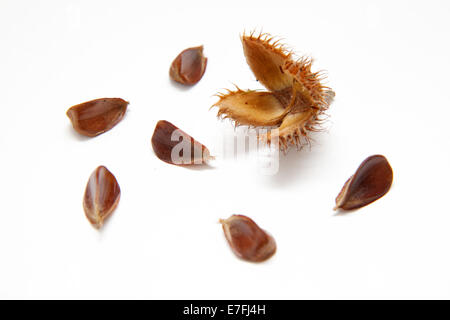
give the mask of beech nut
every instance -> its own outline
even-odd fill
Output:
[[[203,46],[184,49],[175,59],[172,63],[170,69],[169,74],[171,79],[179,83],[186,85],[193,85],[200,81],[204,74],[206,68],[207,62],[207,58],[203,56]]]
[[[71,107],[66,113],[72,123],[74,129],[81,134],[90,137],[94,137],[111,129],[121,121],[125,114],[129,103],[121,98],[103,98],[82,103]]]
[[[86,216],[89,221],[95,228],[100,229],[103,225],[105,219],[107,219],[116,208],[119,202],[121,193],[119,185],[113,174],[104,166],[99,166],[91,175],[87,184],[83,200],[83,206]]]
[[[276,244],[274,238],[261,228],[251,219],[242,215],[233,215],[225,220],[220,220],[226,238],[233,252],[240,258],[247,261],[256,262],[261,262],[267,260],[276,253]]]
[[[161,160],[171,164],[180,165],[184,165],[203,164],[214,158],[210,154],[209,150],[202,144],[183,131],[178,128],[168,121],[162,120],[157,123],[151,140],[153,149],[157,157]]]
[[[339,209],[350,210],[360,208],[371,203],[385,195],[390,189],[393,179],[393,172],[389,163],[385,157],[381,155],[373,155],[364,160],[354,174],[346,182],[336,199],[336,206],[334,209]]]

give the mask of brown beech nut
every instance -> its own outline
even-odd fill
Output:
[[[364,160],[356,171],[354,175],[349,178],[343,187],[336,199],[336,206],[334,209],[339,209],[350,210],[359,208],[369,204],[380,198],[388,192],[391,186],[393,179],[393,172],[389,163],[385,157],[381,155],[373,155]]]
[[[189,85],[193,85],[197,83],[202,77],[205,71],[207,63],[207,58],[203,56],[203,46],[184,49],[175,59],[172,63],[170,69],[169,74],[171,79],[182,84]]]
[[[113,174],[104,166],[100,166],[91,174],[86,187],[83,202],[83,207],[87,218],[95,228],[100,229],[103,224],[105,219],[109,217],[116,208],[119,202],[121,193],[119,185]]]
[[[241,259],[253,262],[261,262],[266,260],[273,256],[276,251],[276,243],[273,237],[263,230],[251,219],[242,215],[234,215],[224,220],[220,220],[226,238],[234,253]]]
[[[128,102],[120,98],[101,98],[76,105],[69,108],[66,114],[71,121],[74,129],[81,134],[90,137],[96,136],[109,130],[122,120],[127,109]]]
[[[182,165],[203,164],[214,158],[210,154],[209,150],[204,145],[192,138],[192,137],[169,122],[161,119],[156,126],[151,140],[153,149],[157,157],[161,160],[171,164]]]

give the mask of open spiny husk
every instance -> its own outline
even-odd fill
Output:
[[[213,106],[219,107],[218,116],[224,118],[228,118],[234,121],[236,126],[241,125],[256,127],[270,127],[276,129],[260,137],[269,144],[276,138],[279,142],[280,149],[286,152],[291,145],[295,146],[299,149],[306,144],[310,144],[309,132],[321,130],[320,124],[324,119],[325,113],[333,99],[335,94],[331,89],[322,84],[325,77],[322,72],[315,72],[311,71],[312,59],[307,57],[295,58],[293,53],[268,34],[262,33],[257,36],[252,33],[241,37],[245,57],[249,66],[257,79],[269,91],[257,91],[249,90],[245,91],[238,88],[234,91],[229,90],[225,93],[218,94],[219,100]]]

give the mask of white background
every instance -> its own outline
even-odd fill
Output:
[[[0,298],[115,298],[176,299],[431,298],[450,298],[449,131],[449,59],[450,1],[30,1],[0,1],[0,109]],[[216,120],[216,110],[208,110],[217,99],[213,94],[236,84],[242,88],[261,89],[245,62],[239,37],[244,30],[261,30],[284,38],[290,49],[315,57],[315,68],[328,70],[327,84],[337,92],[324,133],[316,134],[312,148],[282,156],[278,175],[262,176],[250,159],[219,158],[209,169],[190,169],[167,165],[156,158],[149,143],[156,121],[163,119],[171,121],[220,155],[222,137],[233,134],[232,123]],[[385,154],[394,169],[394,183],[389,194],[369,206],[347,214],[333,212],[334,200],[346,180],[369,154]],[[275,256],[264,264],[253,264],[237,259],[226,244],[218,219],[233,214],[246,214],[274,236],[279,247]],[[93,139],[85,138],[74,132],[65,112],[72,105],[100,97],[121,97],[131,102],[124,120],[110,131]],[[115,175],[123,191],[120,205],[99,233],[84,217],[82,198],[89,175],[99,165],[106,165]],[[168,72],[171,62],[182,49],[203,44],[209,60],[204,78],[195,86],[186,90],[170,82]]]

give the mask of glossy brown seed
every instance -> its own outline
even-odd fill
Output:
[[[186,49],[179,54],[172,63],[169,74],[173,80],[182,84],[188,85],[192,85],[197,83],[202,77],[205,71],[207,63],[207,58],[203,56],[203,46],[198,46],[200,47],[195,47]]]
[[[276,251],[276,244],[274,238],[262,229],[251,219],[242,215],[233,215],[229,218],[224,220],[220,219],[226,239],[235,254],[242,259],[253,262],[261,262],[270,258]]]
[[[75,105],[68,109],[67,114],[72,123],[74,129],[79,133],[86,136],[93,137],[105,132],[109,130],[122,120],[127,109],[128,102],[120,98],[102,98]]]
[[[214,158],[210,154],[209,150],[202,144],[191,137],[191,136],[179,129],[171,123],[164,120],[162,120],[157,123],[151,140],[153,149],[158,158],[170,164],[183,165],[202,164]]]
[[[104,221],[115,209],[119,203],[121,191],[117,181],[113,174],[104,166],[99,166],[91,175],[87,184],[83,201],[83,205],[86,216],[93,226],[98,229],[102,227]]]
[[[393,178],[393,172],[389,163],[385,157],[381,155],[373,155],[364,160],[357,170],[354,175],[349,178],[336,199],[336,205],[335,209],[342,209],[347,210],[356,209],[367,205],[380,198],[388,192],[391,186]]]

